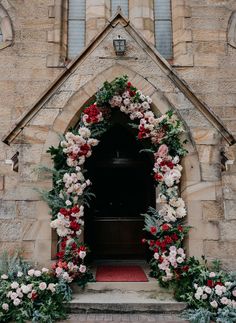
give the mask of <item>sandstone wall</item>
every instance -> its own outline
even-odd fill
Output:
[[[195,150],[184,162],[186,172],[193,172],[187,191],[183,186],[183,195],[187,200],[190,224],[194,226],[189,244],[191,253],[199,255],[203,252],[211,259],[220,257],[226,266],[236,268],[236,239],[235,235],[236,225],[235,167],[229,167],[221,173],[219,150],[224,148],[225,142],[219,143],[219,137],[211,127],[193,108],[189,101],[161,74],[161,70],[143,55],[137,52],[138,48],[132,38],[128,44],[129,55],[140,60],[124,60],[119,62],[125,69],[120,68],[115,59],[97,59],[102,56],[110,57],[114,54],[112,47],[112,38],[115,34],[108,37],[80,68],[68,81],[64,87],[54,95],[44,110],[37,115],[24,130],[22,135],[9,147],[0,142],[0,249],[23,247],[26,255],[36,261],[38,256],[48,260],[51,235],[47,208],[33,188],[41,185],[50,186],[49,182],[42,181],[33,170],[42,161],[50,162],[44,154],[46,142],[53,124],[56,132],[63,128],[58,118],[74,93],[87,82],[106,69],[115,66],[112,72],[99,77],[81,97],[81,103],[89,98],[102,83],[105,75],[109,77],[119,75],[119,71],[130,68],[147,77],[179,112],[190,128],[195,127],[192,135],[196,145]],[[236,135],[236,49],[227,44],[228,21],[233,10],[236,10],[236,3],[232,0],[172,0],[174,58],[172,63],[179,74],[191,87],[196,95],[210,106],[232,132]],[[65,1],[33,0],[2,0],[0,3],[7,9],[12,22],[14,33],[14,44],[0,51],[0,135],[3,136],[20,116],[28,109],[47,88],[63,69],[65,54],[64,37],[60,37],[64,22],[60,13],[62,6],[66,7]],[[107,1],[103,1],[106,6],[105,10],[93,8],[93,0],[87,2],[89,13],[86,21],[87,27],[87,42],[102,28],[109,18]],[[144,25],[143,34],[153,43],[152,7],[150,11],[149,23],[143,23],[139,1],[132,1],[134,7],[130,8],[131,22],[141,32]],[[5,164],[5,160],[10,158],[16,151],[20,151],[20,166],[19,173],[13,172],[10,166]],[[229,148],[226,153],[229,159],[235,159],[235,148]],[[136,77],[136,85],[142,88],[144,79]],[[92,16],[94,9],[98,17],[98,21]],[[160,97],[157,105],[163,105]],[[146,87],[147,92],[152,88]]]

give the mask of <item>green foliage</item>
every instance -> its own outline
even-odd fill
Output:
[[[0,275],[6,273],[7,273],[9,277],[14,277],[17,272],[20,271],[24,273],[26,273],[30,266],[30,264],[25,261],[21,255],[21,251],[19,250],[17,250],[12,256],[7,253],[6,251],[2,253],[2,254],[0,257]]]
[[[123,92],[125,89],[127,84],[128,78],[127,74],[126,76],[125,74],[124,76],[116,78],[111,82],[104,82],[103,87],[97,92],[96,97],[96,101],[98,106],[107,106],[109,101],[115,94],[119,94]]]
[[[208,310],[204,308],[200,308],[196,309],[192,309],[186,310],[183,314],[183,318],[190,320],[191,323],[210,323],[211,317],[211,312]]]

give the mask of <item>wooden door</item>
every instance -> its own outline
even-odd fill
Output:
[[[141,259],[145,258],[145,247],[140,243],[145,234],[143,230],[144,224],[144,220],[142,215],[154,201],[154,187],[150,171],[151,163],[146,157],[139,153],[140,148],[132,134],[119,125],[116,125],[103,137],[100,144],[88,164],[88,172],[92,182],[93,191],[96,196],[90,208],[86,213],[85,230],[85,240],[90,245],[95,259]]]

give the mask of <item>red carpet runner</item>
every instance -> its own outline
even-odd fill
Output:
[[[96,277],[96,281],[99,282],[144,282],[148,281],[147,277],[144,272],[142,268],[139,266],[132,265],[128,266],[117,266],[105,265],[103,266],[98,266],[97,268]]]

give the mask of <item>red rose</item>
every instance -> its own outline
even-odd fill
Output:
[[[65,249],[66,247],[66,240],[63,240],[60,245],[61,247],[61,249]]]
[[[80,210],[78,206],[77,205],[71,208],[71,213],[78,213]]]
[[[65,216],[69,213],[68,212],[65,208],[61,208],[59,212]]]
[[[162,181],[163,179],[163,175],[159,173],[155,173],[154,175],[154,179],[157,181]]]
[[[75,231],[78,231],[80,228],[80,224],[76,222],[76,220],[72,221],[71,220],[70,227],[71,229]]]
[[[127,87],[131,87],[132,86],[131,82],[128,82],[127,85]]]
[[[33,291],[32,294],[31,298],[33,301],[38,297],[37,293]]]
[[[77,249],[77,245],[74,241],[71,245],[72,250],[73,250]]]
[[[80,151],[78,155],[81,156],[86,156],[89,151],[90,151],[90,146],[87,144],[85,144],[80,147]]]
[[[155,243],[154,240],[150,240],[149,244],[151,245],[149,246],[154,246]]]
[[[177,241],[179,239],[177,234],[175,233],[174,232],[171,236],[171,238],[175,241]]]
[[[155,234],[157,232],[157,228],[153,226],[150,228],[150,232],[153,234]]]
[[[182,269],[185,273],[186,272],[189,270],[189,266],[187,265],[186,265],[182,267]]]
[[[177,229],[179,232],[183,232],[183,227],[180,225],[178,225]]]
[[[162,225],[162,230],[164,231],[168,231],[170,227],[169,224],[166,223]]]
[[[59,252],[56,254],[57,258],[63,258],[65,253],[63,252],[65,251],[60,251],[62,252]]]
[[[171,237],[170,236],[166,236],[165,238],[165,242],[168,244],[172,243],[173,241]]]
[[[213,288],[215,284],[214,283],[212,280],[207,280],[207,286],[211,288]]]
[[[143,238],[141,241],[143,245],[144,244],[146,243],[146,239]]]
[[[221,282],[216,282],[215,285],[218,285],[223,286],[225,285]]]

